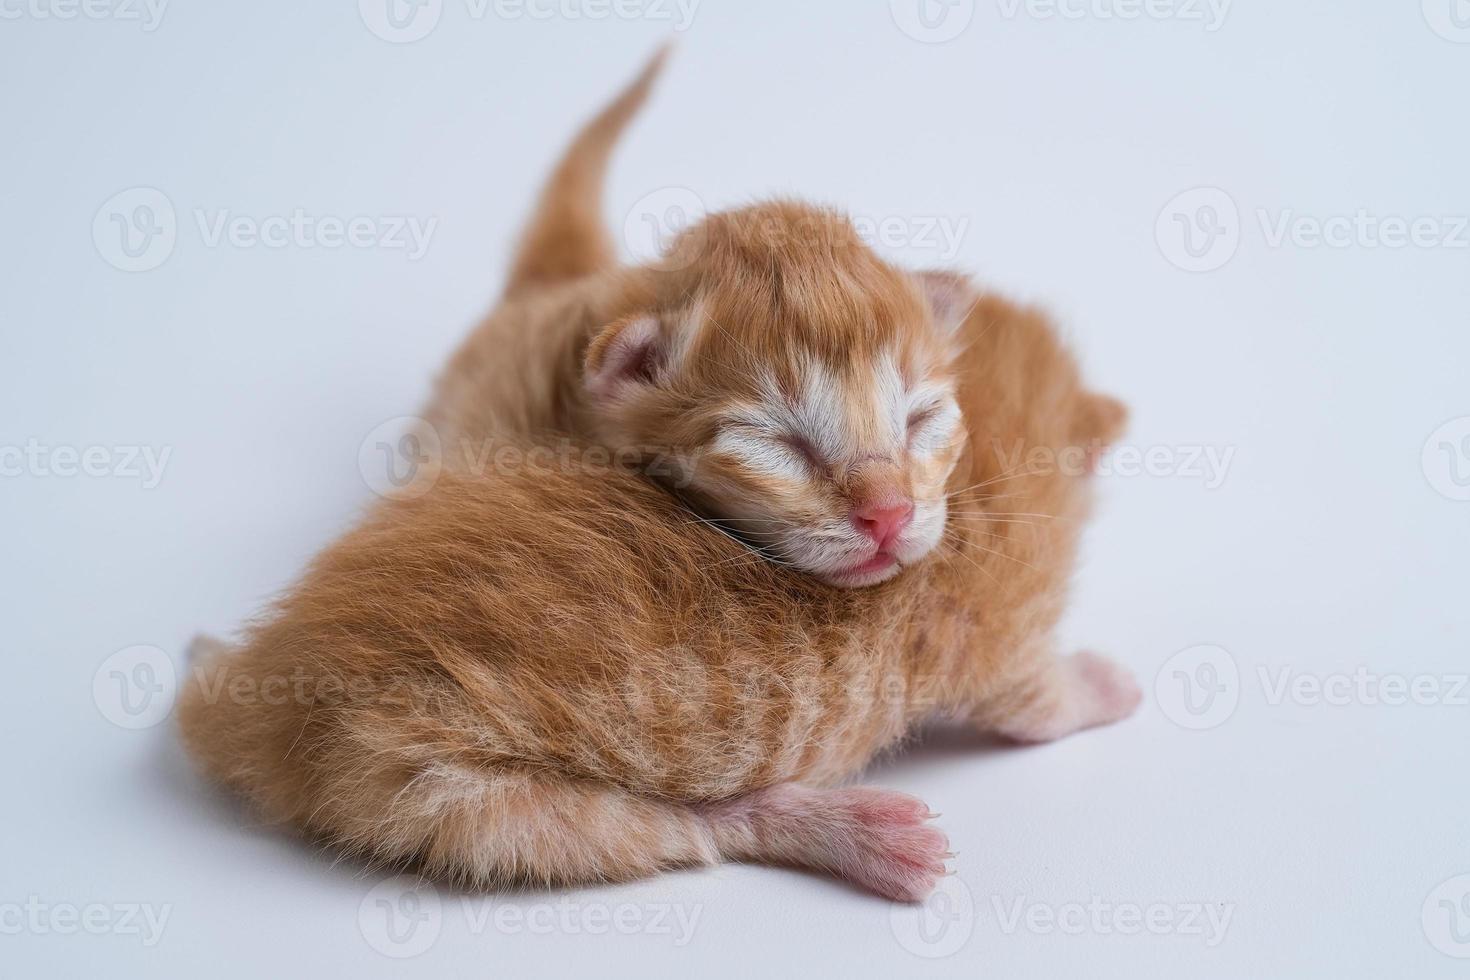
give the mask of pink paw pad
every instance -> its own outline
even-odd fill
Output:
[[[939,879],[948,872],[944,861],[950,856],[947,835],[927,822],[933,816],[923,802],[906,794],[885,790],[859,789],[839,792],[833,802],[845,805],[853,819],[843,830],[847,840],[836,842],[838,854],[846,852],[840,868],[845,877],[887,898],[907,902],[921,901],[932,892]]]

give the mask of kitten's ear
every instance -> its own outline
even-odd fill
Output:
[[[960,273],[946,270],[925,270],[916,274],[929,305],[936,323],[944,333],[951,334],[957,331],[979,299],[978,291],[969,278]]]
[[[584,382],[590,393],[599,398],[613,397],[631,385],[649,385],[656,381],[666,360],[667,348],[656,317],[643,314],[619,319],[605,327],[591,342],[586,353],[583,368]]]

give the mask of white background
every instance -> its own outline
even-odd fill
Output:
[[[1463,976],[1470,939],[1470,883],[1465,751],[1470,512],[1470,244],[1465,100],[1470,78],[1470,9],[1445,2],[1237,1],[1220,16],[1202,3],[1114,0],[1066,0],[1067,17],[1011,0],[935,2],[925,29],[912,4],[705,0],[677,33],[669,4],[628,19],[444,0],[432,31],[412,44],[386,41],[380,0],[319,2],[170,3],[152,29],[105,4],[70,20],[63,0],[3,0],[0,23],[0,439],[4,640],[0,967],[7,976],[687,976]],[[450,891],[406,946],[384,938],[378,878],[266,828],[192,775],[168,723],[127,729],[109,656],[140,644],[158,679],[197,629],[226,633],[257,611],[372,499],[357,452],[375,426],[418,409],[435,369],[493,298],[530,196],[575,125],[675,32],[678,55],[611,173],[607,219],[639,245],[645,218],[691,198],[713,209],[777,191],[822,200],[898,230],[883,251],[910,265],[953,264],[1058,314],[1098,386],[1128,399],[1136,413],[1124,450],[1162,448],[1153,474],[1106,474],[1064,638],[1112,653],[1136,670],[1150,696],[1129,723],[1034,750],[1002,750],[950,733],[875,768],[868,781],[922,795],[959,851],[943,904],[904,912],[831,880],[736,865],[620,887],[493,897],[466,910]],[[300,210],[309,218],[435,221],[427,249],[233,245],[205,234],[222,215],[255,221]],[[1383,704],[1374,685],[1331,705],[1275,688],[1301,675],[1331,681],[1360,669],[1424,684],[1438,704]],[[136,245],[147,271],[126,272],[117,220],[143,219],[133,187],[156,188],[174,212],[176,236]],[[1123,933],[1111,916],[1126,904],[1172,918],[1165,935]],[[1421,244],[1389,247],[1370,222],[1431,218]],[[1337,246],[1312,243],[1311,224],[1366,215]],[[119,905],[168,915],[160,936],[137,935]],[[964,231],[952,256],[922,228],[941,222]],[[155,482],[127,448],[169,456]],[[1188,910],[1208,903],[1229,922],[1220,935]],[[92,453],[92,475],[69,473],[67,448]],[[1212,474],[1189,461],[1205,449],[1230,462]],[[92,904],[97,936],[65,925]]]

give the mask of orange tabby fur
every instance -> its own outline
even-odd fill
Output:
[[[483,884],[627,879],[672,866],[743,860],[826,869],[895,899],[922,899],[942,872],[946,845],[917,800],[877,789],[833,789],[928,716],[952,715],[1018,740],[1044,740],[1129,714],[1139,697],[1126,672],[1090,654],[1058,659],[1050,644],[1090,494],[1087,477],[1004,462],[1015,449],[1094,447],[1117,435],[1122,406],[1085,391],[1074,363],[1042,316],[988,296],[973,299],[947,366],[965,423],[944,486],[950,509],[942,546],[895,578],[868,590],[839,589],[781,567],[690,515],[685,502],[634,471],[569,472],[547,467],[476,473],[454,464],[454,447],[488,440],[529,448],[555,430],[597,436],[606,432],[582,386],[588,349],[610,323],[661,303],[711,271],[702,261],[743,240],[712,225],[683,269],[613,270],[583,193],[618,128],[642,97],[647,75],[585,134],[560,172],[580,188],[569,205],[554,183],[527,239],[503,305],[451,363],[429,414],[448,441],[450,466],[427,495],[385,502],[315,561],[302,580],[237,648],[210,647],[183,686],[178,714],[188,749],[210,775],[247,795],[267,816],[369,857]],[[856,268],[862,281],[800,297],[822,309],[856,303],[902,310],[938,300],[852,242],[826,254],[839,284]],[[762,213],[801,221],[818,212],[781,204]],[[667,417],[645,430],[669,445]],[[767,290],[767,310],[786,302]]]

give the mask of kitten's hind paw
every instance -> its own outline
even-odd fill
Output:
[[[906,794],[883,790],[855,790],[849,792],[862,795],[851,804],[860,829],[854,833],[852,842],[857,853],[845,873],[855,882],[885,897],[901,902],[919,902],[927,897],[947,871],[945,861],[950,856],[948,839],[942,831],[928,822],[932,815],[924,803]]]
[[[785,783],[722,804],[712,814],[712,825],[726,857],[824,870],[891,900],[919,902],[931,893],[940,877],[947,873],[948,841],[943,833],[928,823],[932,815],[924,802],[906,794],[874,788],[826,790]]]

